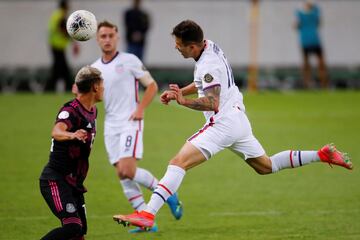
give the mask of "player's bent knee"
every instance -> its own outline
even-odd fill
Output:
[[[133,179],[135,175],[136,167],[135,169],[131,167],[120,167],[122,168],[117,168],[117,173],[120,179]]]
[[[262,169],[253,169],[260,175],[266,175],[272,173],[272,170],[270,169],[264,168]]]
[[[134,171],[130,171],[124,170],[122,171],[118,171],[118,175],[120,179],[133,179],[135,174],[135,172]]]
[[[73,237],[78,237],[83,236],[83,234],[82,225],[75,223],[68,223],[70,224],[65,224],[63,225],[63,229],[65,229],[68,234],[69,235]]]

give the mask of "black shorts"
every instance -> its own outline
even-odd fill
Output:
[[[83,194],[75,189],[69,185],[63,180],[40,180],[40,189],[41,193],[54,215],[61,221],[62,225],[69,224],[76,224],[81,225],[83,235],[85,235],[87,231],[87,227],[86,212],[85,203]]]
[[[310,46],[308,47],[304,47],[303,50],[303,54],[306,56],[310,56],[308,55],[314,54],[318,56],[322,56],[323,52],[322,47],[320,46]]]

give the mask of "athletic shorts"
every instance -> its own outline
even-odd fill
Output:
[[[306,56],[313,54],[317,55],[318,56],[322,56],[322,47],[320,46],[310,46],[308,47],[304,47],[303,50],[303,54]]]
[[[118,162],[122,158],[133,157],[137,159],[141,159],[143,154],[143,132],[135,129],[128,129],[130,130],[123,131],[119,133],[111,134],[105,134],[105,145],[110,163],[113,165]]]
[[[73,224],[77,224],[82,226],[82,235],[85,235],[87,231],[87,227],[86,212],[85,203],[83,193],[79,192],[75,189],[66,183],[65,180],[40,180],[40,189],[41,193],[45,200],[47,204],[55,216],[61,221],[62,225],[73,223]]]
[[[258,140],[253,136],[251,125],[245,113],[237,106],[233,106],[226,114],[219,115],[215,115],[196,133],[187,140],[202,152],[207,160],[223,149],[228,148],[245,159],[263,156],[265,152]]]

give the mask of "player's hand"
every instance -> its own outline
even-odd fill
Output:
[[[160,99],[161,103],[166,104],[164,105],[168,105],[168,104],[171,100],[175,100],[174,95],[175,94],[171,94],[171,91],[167,90],[165,91],[160,95]]]
[[[80,129],[78,130],[73,133],[72,134],[72,139],[76,139],[83,142],[84,143],[86,142],[87,136],[87,131],[83,130],[84,129]]]
[[[181,90],[177,84],[170,84],[169,86],[170,90],[169,97],[171,98],[175,98],[175,99],[179,105],[183,105],[185,102],[185,98],[184,98]]]
[[[135,111],[130,117],[129,120],[134,121],[138,120],[142,120],[144,117],[144,110],[142,108],[138,107]]]

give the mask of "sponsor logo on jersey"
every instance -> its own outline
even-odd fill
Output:
[[[213,81],[213,78],[211,74],[207,73],[206,75],[205,73],[204,80],[206,83],[209,83]]]
[[[73,206],[75,205],[71,203],[67,203],[66,206],[66,212],[70,213],[74,213],[76,210],[75,206]]]
[[[58,118],[61,119],[67,119],[69,116],[69,112],[65,111],[63,111],[59,113]]]

